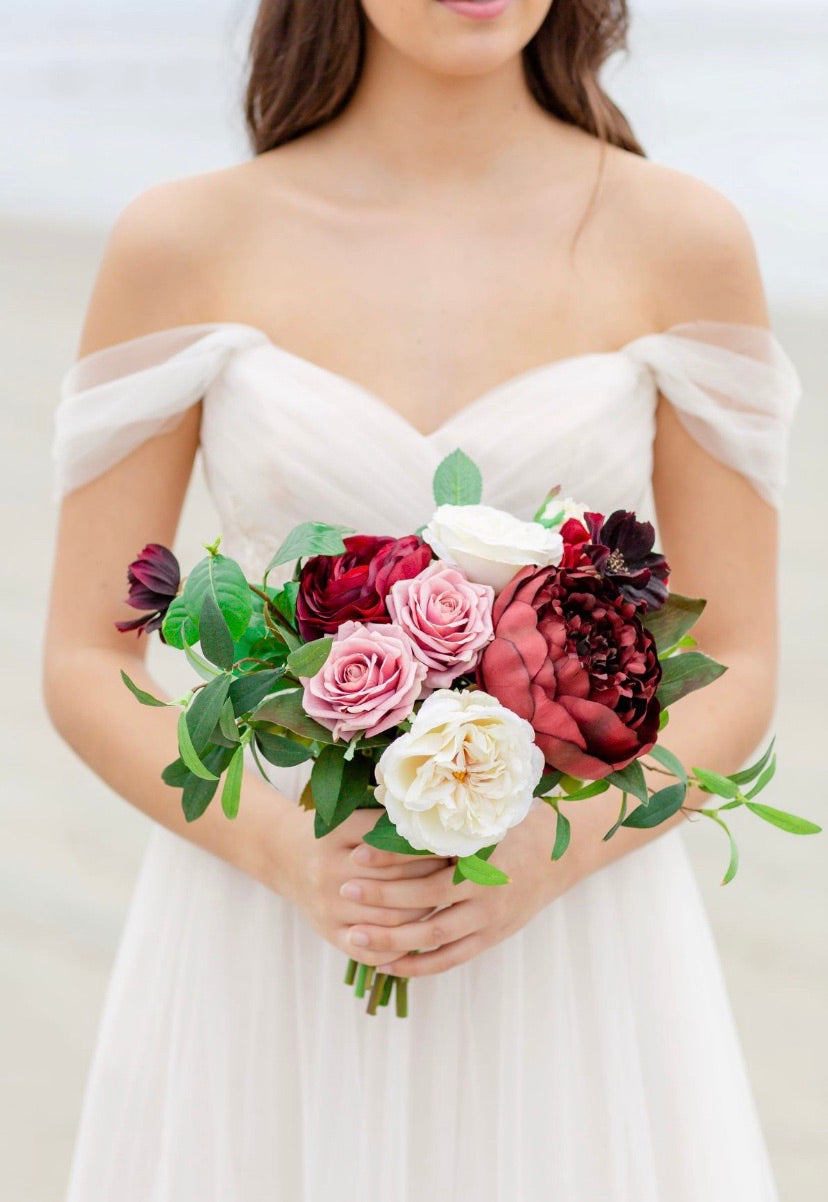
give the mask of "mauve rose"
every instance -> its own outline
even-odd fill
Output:
[[[370,737],[398,724],[411,714],[415,700],[420,696],[426,667],[415,658],[408,636],[395,624],[360,623],[349,620],[338,628],[326,663],[313,677],[299,677],[304,689],[304,708],[307,714],[331,731],[335,740],[363,733]]]
[[[662,675],[654,640],[637,615],[637,607],[590,565],[573,569],[563,567],[523,568],[497,598],[493,611],[494,639],[485,649],[476,673],[479,685],[531,723],[549,766],[583,779],[601,779],[649,751],[657,739],[660,707],[655,695]]]
[[[411,641],[415,655],[427,668],[423,691],[448,687],[457,676],[474,668],[479,660],[481,650],[492,637],[492,609],[494,590],[492,586],[474,583],[458,568],[436,559],[415,578],[396,581],[391,587],[386,602],[391,619],[403,629]]]
[[[382,622],[390,621],[384,599],[395,580],[416,576],[432,559],[432,549],[414,534],[400,538],[356,535],[344,538],[345,551],[335,556],[321,555],[310,557],[301,568],[296,606],[296,618],[299,631],[305,641],[310,641],[334,632],[346,620]]]

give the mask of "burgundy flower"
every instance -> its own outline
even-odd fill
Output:
[[[169,549],[160,544],[152,543],[145,546],[138,556],[128,567],[129,593],[125,603],[136,609],[146,611],[140,618],[115,622],[116,627],[122,632],[136,630],[139,636],[143,632],[147,633],[160,628],[168,608],[177,594],[180,582],[180,569],[177,559]]]
[[[649,751],[657,740],[660,706],[655,695],[662,673],[653,638],[641,623],[635,604],[622,595],[611,581],[601,577],[591,564],[576,568],[523,567],[496,599],[493,612],[494,638],[484,650],[477,672],[478,685],[531,723],[548,765],[582,779],[601,779]]]
[[[395,580],[414,577],[427,566],[432,556],[432,549],[414,534],[401,538],[355,535],[344,538],[346,551],[336,556],[321,555],[310,557],[301,568],[296,605],[296,620],[302,639],[309,641],[334,632],[347,620],[381,622],[391,622],[384,600]]]
[[[590,536],[576,549],[573,542],[573,553],[566,562],[568,566],[577,566],[578,562],[590,561],[603,576],[611,580],[629,600],[647,611],[658,610],[668,597],[667,583],[670,569],[664,556],[652,550],[656,534],[651,523],[638,521],[632,512],[618,509],[605,519],[599,513],[587,513],[585,517]]]

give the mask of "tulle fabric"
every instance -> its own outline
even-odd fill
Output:
[[[451,972],[412,981],[410,1018],[370,1017],[343,984],[344,956],[316,934],[300,911],[226,863],[156,825],[151,834],[108,990],[75,1152],[68,1202],[388,1202],[466,1202],[776,1202],[776,1193],[711,935],[678,832],[669,833],[580,883],[511,937]],[[758,328],[698,323],[637,340],[613,353],[581,356],[532,369],[491,389],[425,437],[365,387],[282,349],[250,326],[225,323],[164,331],[98,352],[71,368],[63,382],[55,439],[56,492],[64,493],[106,470],[202,399],[201,449],[229,551],[256,573],[294,522],[316,517],[376,533],[405,533],[428,517],[432,471],[444,454],[460,444],[482,467],[487,501],[528,517],[552,483],[602,509],[651,505],[652,441],[659,393],[675,406],[689,430],[709,452],[746,475],[764,498],[778,505],[784,480],[786,435],[799,392],[796,373],[771,334]],[[298,800],[309,766],[273,771],[276,788]]]

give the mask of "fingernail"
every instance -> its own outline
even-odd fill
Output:
[[[366,863],[370,854],[367,846],[361,843],[352,853],[353,860],[358,863]]]
[[[370,941],[369,936],[365,933],[360,931],[350,932],[349,938],[351,943],[360,947],[367,947]]]
[[[349,881],[343,884],[340,889],[340,895],[345,898],[356,901],[362,900],[362,889],[357,883]]]

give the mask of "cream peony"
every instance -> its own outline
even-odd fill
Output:
[[[501,840],[509,828],[522,821],[532,806],[534,789],[544,770],[544,756],[535,742],[532,725],[483,691],[439,689],[425,699],[408,730],[386,748],[376,765],[376,798],[386,809],[398,832],[414,847],[441,855],[468,856]]]
[[[563,544],[559,532],[546,528],[538,522],[520,520],[507,512],[485,505],[445,505],[438,508],[422,532],[422,537],[433,549],[439,558],[462,568],[473,582],[491,585],[497,593],[509,582],[519,569],[527,565],[546,566],[559,564],[563,551]]]

